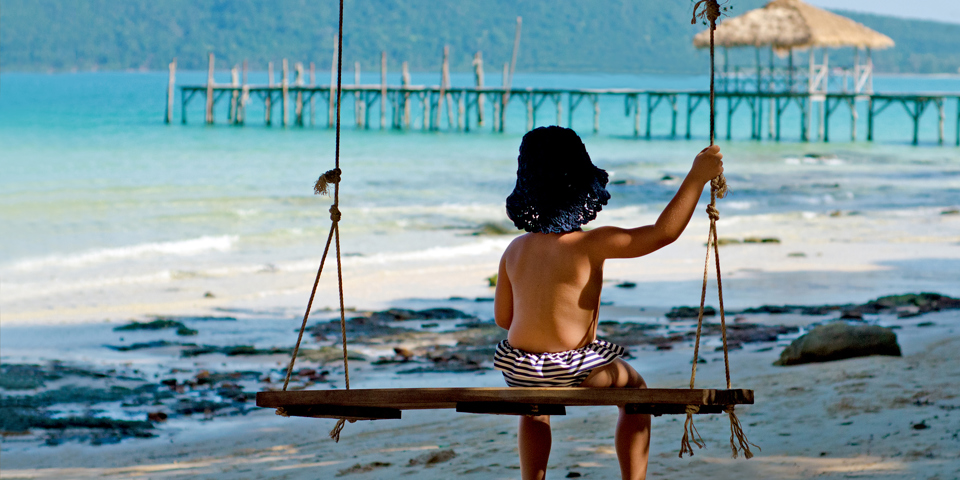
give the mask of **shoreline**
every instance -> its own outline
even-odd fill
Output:
[[[651,462],[651,478],[693,478],[707,474],[724,478],[800,478],[819,474],[826,478],[848,478],[851,473],[872,478],[901,478],[908,472],[947,475],[960,463],[960,456],[951,453],[951,432],[960,431],[959,402],[950,384],[960,372],[960,311],[950,310],[908,318],[876,317],[881,323],[895,326],[904,357],[870,357],[778,368],[771,364],[788,340],[751,344],[730,353],[734,387],[756,389],[757,404],[737,408],[749,439],[764,449],[749,461],[729,459],[729,427],[723,415],[701,415],[694,420],[709,445],[691,458],[677,459],[682,420],[679,416],[655,417]],[[516,478],[515,418],[461,414],[450,411],[405,411],[402,420],[348,424],[339,445],[325,438],[334,421],[277,417],[272,411],[255,408],[247,414],[198,418],[172,417],[157,429],[155,438],[132,439],[96,446],[70,439],[55,447],[36,446],[24,437],[4,437],[2,452],[5,478],[118,478],[134,475],[200,478],[246,478],[254,474],[270,478],[309,478],[338,475],[361,479],[415,474],[422,478]],[[611,441],[617,410],[598,407],[576,407],[554,420],[554,446],[550,464],[553,477],[575,472],[588,477],[608,478],[618,471]],[[653,387],[686,388],[692,345],[682,340],[669,350],[633,346],[630,361]],[[394,386],[499,386],[503,381],[494,370],[412,375]],[[720,353],[703,347],[705,363],[698,368],[698,387],[719,386],[724,376]],[[356,366],[356,388],[384,387],[383,381],[397,374],[376,374],[365,361]],[[453,450],[453,458],[415,466],[409,461]],[[282,357],[265,357],[257,361],[261,367],[284,361]],[[192,371],[220,363],[218,356],[193,367]],[[777,315],[751,314],[750,320],[775,320]],[[828,438],[820,434],[825,427],[834,433]],[[811,321],[823,320],[821,316],[808,316]]]

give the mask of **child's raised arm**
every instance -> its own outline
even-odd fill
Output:
[[[676,194],[661,214],[655,224],[631,229],[615,227],[600,227],[590,232],[588,246],[592,255],[601,258],[633,258],[651,253],[675,241],[686,227],[694,211],[705,184],[723,172],[722,155],[718,146],[714,145],[703,150],[697,156],[690,171],[685,178]]]

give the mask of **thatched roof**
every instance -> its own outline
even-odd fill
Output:
[[[751,46],[771,46],[776,49],[820,47],[863,47],[875,49],[882,49],[894,46],[893,40],[886,36],[850,19],[807,4],[799,0],[773,0],[762,8],[750,11],[740,16],[719,20],[715,35],[716,46],[732,47]],[[694,39],[694,45],[698,48],[709,48],[709,31],[704,31],[697,34]]]

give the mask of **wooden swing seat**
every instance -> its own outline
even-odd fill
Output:
[[[754,404],[754,391],[746,389],[700,389],[562,388],[495,387],[491,388],[416,388],[289,391],[265,391],[256,393],[257,407],[282,408],[283,415],[318,418],[343,418],[353,420],[400,419],[402,410],[451,409],[466,413],[512,415],[565,415],[565,406],[586,406],[625,405],[627,412],[657,415],[687,413],[687,406],[699,407],[698,413],[721,413],[726,405]]]

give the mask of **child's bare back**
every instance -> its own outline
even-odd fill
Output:
[[[646,387],[640,375],[621,358],[624,348],[596,339],[604,263],[607,259],[641,257],[675,241],[688,224],[706,182],[722,173],[722,156],[716,146],[701,151],[677,193],[654,224],[632,228],[602,227],[586,232],[579,227],[592,220],[609,198],[606,173],[592,164],[579,137],[572,130],[546,126],[527,133],[521,146],[517,186],[507,201],[508,216],[527,233],[512,241],[500,261],[494,308],[496,324],[508,330],[508,338],[497,347],[494,363],[510,386]],[[643,479],[646,474],[650,429],[650,415],[629,415],[621,408],[615,442],[623,479]],[[522,478],[544,478],[551,444],[549,416],[522,416],[518,435]]]

